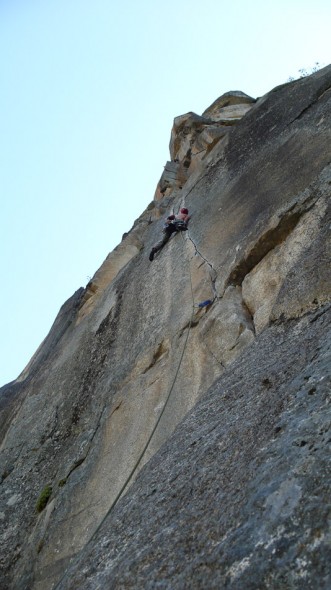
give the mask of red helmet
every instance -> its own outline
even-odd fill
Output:
[[[188,214],[188,209],[184,207],[185,208],[181,208],[180,211],[182,214]]]

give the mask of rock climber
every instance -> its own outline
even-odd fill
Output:
[[[173,233],[176,233],[180,231],[185,231],[188,229],[187,226],[190,219],[189,213],[187,208],[183,207],[177,215],[172,214],[168,216],[165,222],[163,229],[164,236],[152,249],[149,255],[149,260],[152,261],[156,252],[162,249],[165,244],[167,243]]]

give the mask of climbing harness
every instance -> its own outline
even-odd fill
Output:
[[[173,233],[178,232],[187,231],[188,229],[186,222],[182,220],[175,220],[168,223],[166,223],[163,228],[163,233],[167,233],[167,231],[170,227]]]
[[[176,220],[170,223],[173,225],[174,225],[177,231],[187,231],[188,229],[186,222],[182,220]]]

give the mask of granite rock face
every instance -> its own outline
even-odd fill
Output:
[[[267,588],[326,589],[330,587],[330,531],[328,527],[330,490],[330,394],[328,378],[330,369],[330,342],[327,337],[330,331],[326,308],[285,324],[276,324],[265,330],[208,392],[176,430],[172,437],[153,458],[130,491],[104,521],[103,525],[60,584],[61,590],[108,588],[152,589],[157,588],[213,588],[250,589]]]
[[[220,140],[224,138],[229,131],[229,127],[237,123],[251,108],[256,100],[239,91],[227,92],[220,97],[200,116],[192,112],[176,117],[171,131],[170,150],[171,161],[167,162],[153,198],[157,200],[171,193],[174,188],[182,188],[192,173],[201,167],[201,163]]]
[[[1,428],[1,588],[20,590],[123,588],[273,588],[313,589],[330,587],[328,514],[330,490],[330,412],[329,381],[330,254],[331,120],[331,66],[309,77],[281,86],[256,101],[239,92],[226,93],[200,116],[191,113],[175,119],[169,171],[174,177],[163,192],[158,185],[155,198],[87,285],[64,305],[50,332],[20,377],[0,390]],[[160,236],[163,216],[185,204],[192,215],[188,232],[174,236],[150,264],[147,254]],[[215,124],[228,130],[188,167],[188,149],[197,150],[204,132],[211,133]],[[197,305],[207,299],[213,303],[201,308]],[[41,509],[41,497],[49,496]],[[125,486],[126,494],[117,501]]]

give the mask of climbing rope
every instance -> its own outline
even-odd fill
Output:
[[[87,542],[81,550],[81,551],[86,548],[97,534],[106,519],[111,513],[116,506],[122,495],[125,489],[130,482],[142,460],[156,430],[160,422],[166,408],[175,385],[182,362],[187,345],[189,335],[195,311],[193,288],[190,264],[188,264],[192,299],[192,309],[187,331],[186,337],[182,351],[174,377],[168,393],[164,402],[163,407],[155,424],[139,456],[137,461],[117,494],[112,504]],[[55,587],[54,590],[58,589],[66,574],[65,572]],[[79,553],[75,561],[78,561]],[[100,560],[99,564],[103,562]]]

